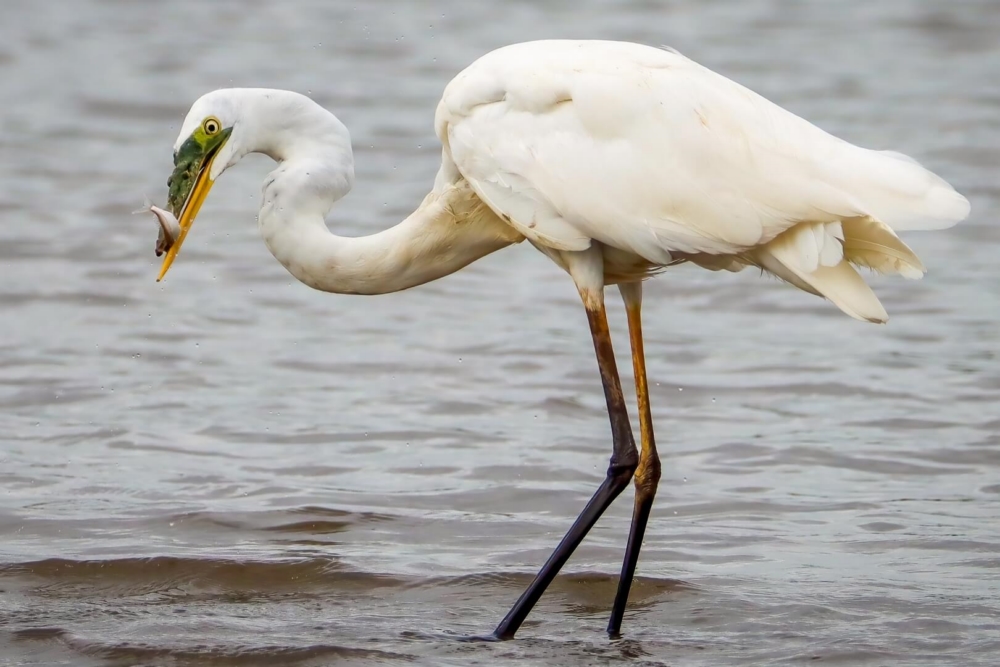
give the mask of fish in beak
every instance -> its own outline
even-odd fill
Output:
[[[143,207],[133,212],[133,214],[143,214],[150,212],[154,214],[159,229],[157,242],[155,248],[156,257],[160,257],[172,247],[180,236],[180,226],[175,216],[170,212],[154,205],[147,196],[144,203]]]
[[[228,139],[233,127],[223,129],[216,118],[208,118],[178,149],[174,157],[174,170],[167,182],[169,191],[167,206],[177,224],[176,229],[168,222],[160,221],[162,245],[158,240],[157,249],[167,251],[157,281],[163,279],[174,260],[214,182],[210,175],[212,164],[218,151]],[[175,233],[177,238],[165,239]]]

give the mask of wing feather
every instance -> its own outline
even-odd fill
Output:
[[[767,243],[800,222],[815,223],[811,243],[798,234],[795,239],[806,260],[798,266],[841,266],[843,229],[826,225],[850,218],[870,218],[898,228],[946,227],[968,214],[968,203],[945,182],[912,160],[893,153],[866,150],[842,141],[747,89],[678,54],[639,45],[613,42],[548,41],[517,44],[488,54],[461,73],[446,89],[436,116],[437,131],[460,172],[487,204],[533,241],[557,249],[583,249],[594,239],[659,264],[670,262],[670,251],[694,254],[736,254]],[[854,254],[865,264],[864,248],[855,245]]]

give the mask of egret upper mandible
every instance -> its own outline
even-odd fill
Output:
[[[407,289],[445,276],[488,254],[525,239],[566,271],[575,283],[587,315],[610,416],[613,451],[605,479],[539,573],[493,633],[497,639],[511,639],[543,592],[602,513],[634,478],[636,489],[632,522],[608,633],[619,632],[647,520],[660,476],[648,396],[640,315],[642,281],[671,265],[688,262],[716,271],[758,267],[801,289],[826,298],[852,318],[885,323],[886,312],[856,267],[918,279],[925,271],[918,257],[896,236],[899,230],[945,229],[968,216],[970,203],[943,180],[903,154],[862,148],[835,137],[751,91],[673,51],[622,42],[554,40],[510,45],[482,56],[447,84],[433,119],[443,158],[432,189],[412,215],[390,229],[359,238],[336,237],[326,227],[325,216],[355,182],[350,133],[335,116],[304,95],[281,90],[223,89],[207,93],[191,106],[176,142],[168,203],[181,229],[163,263],[160,279],[167,273],[215,179],[249,152],[265,153],[279,163],[264,181],[258,229],[275,258],[305,285],[328,292],[372,295]],[[640,448],[635,445],[615,361],[604,304],[604,287],[615,283],[625,303],[638,401]]]

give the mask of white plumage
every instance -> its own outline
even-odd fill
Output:
[[[893,230],[947,228],[968,214],[969,203],[944,181],[904,155],[860,148],[833,136],[745,88],[674,52],[629,43],[547,41],[507,46],[479,59],[448,84],[436,113],[436,132],[457,169],[483,201],[541,249],[580,251],[595,241],[646,261],[612,267],[616,283],[684,258],[710,268],[736,269],[757,265],[804,289],[827,297],[852,317],[884,322],[886,313],[850,264],[913,278],[922,275],[924,268]]]

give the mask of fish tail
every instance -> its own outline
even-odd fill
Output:
[[[153,201],[147,196],[149,195],[144,195],[143,202],[143,207],[139,209],[131,212],[133,215],[140,214],[144,214],[149,212],[153,206]]]

